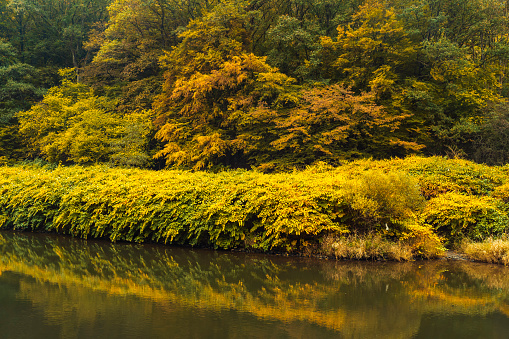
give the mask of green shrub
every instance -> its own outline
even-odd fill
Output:
[[[473,195],[486,195],[491,193],[495,188],[506,180],[505,175],[496,168],[486,166],[460,159],[448,159],[439,157],[425,158],[412,157],[401,162],[405,165],[407,172],[416,177],[419,181],[422,193],[427,199],[439,196],[441,194],[449,192],[458,192]]]
[[[502,210],[500,200],[485,196],[477,197],[453,192],[449,192],[432,199],[427,204],[421,215],[423,222],[432,226],[437,233],[442,236],[451,244],[457,244],[461,239],[466,238],[476,240],[481,240],[492,235],[502,234],[507,230],[509,219],[507,214]]]

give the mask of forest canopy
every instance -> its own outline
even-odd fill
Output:
[[[255,168],[261,171],[274,171],[304,167],[319,161],[334,165],[357,158],[390,158],[416,154],[461,157],[488,164],[505,164],[509,159],[509,83],[507,77],[509,62],[509,2],[500,0],[89,0],[0,0],[0,164],[30,159],[69,164],[110,163],[116,165],[154,168],[175,167],[192,169]]]

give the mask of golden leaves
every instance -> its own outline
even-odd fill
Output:
[[[275,126],[279,131],[279,137],[270,144],[278,150],[288,149],[299,154],[309,154],[318,151],[331,159],[336,159],[343,156],[348,151],[355,148],[357,143],[371,144],[375,145],[376,141],[373,135],[382,140],[381,147],[390,148],[397,140],[391,133],[397,128],[398,123],[409,116],[389,114],[384,107],[375,104],[375,93],[368,93],[354,94],[349,88],[336,84],[323,87],[316,87],[301,92],[301,101],[298,107],[289,110],[287,115],[281,116],[275,120]]]
[[[93,90],[86,85],[73,83],[70,79],[65,78],[62,85],[51,88],[40,103],[34,106],[30,110],[18,113],[20,124],[20,133],[24,136],[32,151],[32,156],[38,156],[52,162],[94,163],[108,161],[113,153],[120,155],[127,156],[126,147],[138,147],[137,156],[141,155],[144,141],[146,142],[151,125],[149,113],[134,112],[131,116],[125,119],[113,111],[114,102],[104,97],[95,96]],[[67,78],[73,74],[63,69],[62,75]],[[133,133],[138,133],[138,138]]]

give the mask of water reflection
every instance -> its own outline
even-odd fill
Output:
[[[158,246],[115,244],[41,235],[1,232],[0,237],[0,325],[4,338],[140,338],[260,338],[430,338],[507,338],[509,327],[509,269],[501,266],[448,261],[396,263],[337,262],[183,249]]]

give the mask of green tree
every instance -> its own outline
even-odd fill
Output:
[[[119,127],[120,137],[115,140],[111,143],[111,150],[112,154],[110,158],[110,162],[116,165],[132,167],[146,167],[150,165],[152,161],[152,157],[150,155],[149,142],[154,133],[154,127],[152,123],[154,114],[150,111],[137,111],[128,115],[123,118]]]
[[[11,45],[0,40],[0,126],[15,123],[14,114],[21,110],[28,109],[33,103],[42,98],[44,91],[39,84],[39,80],[40,76],[37,70],[32,66],[19,62],[16,51]]]
[[[309,73],[311,70],[309,63],[311,56],[318,46],[318,30],[313,31],[302,27],[302,22],[293,17],[283,15],[279,17],[277,24],[268,30],[266,44],[271,47],[267,50],[268,63],[279,68],[281,72],[303,80],[310,77]]]
[[[110,0],[70,0],[66,1],[54,0],[9,0],[6,7],[9,11],[10,22],[15,28],[11,33],[10,40],[17,49],[21,57],[21,61],[37,67],[74,67],[77,71],[86,62],[86,52],[83,48],[83,42],[95,22],[106,19],[106,7]]]
[[[351,15],[363,0],[323,0],[319,1],[309,0],[274,0],[266,1],[254,0],[249,2],[247,9],[252,10],[253,16],[249,30],[251,35],[252,49],[255,54],[268,56],[267,62],[272,66],[278,67],[280,71],[297,79],[301,82],[320,79],[319,61],[315,55],[320,48],[319,37],[324,36],[334,37],[337,33],[336,27],[349,21]]]
[[[505,3],[497,0],[481,1],[447,0],[449,1],[419,0],[412,3],[401,15],[407,24],[408,30],[421,39],[421,48],[418,56],[419,66],[415,76],[408,79],[403,101],[427,129],[427,142],[429,152],[442,153],[451,147],[470,154],[474,151],[472,144],[472,136],[479,132],[489,107],[502,101],[506,86],[506,76],[509,57],[508,42],[509,25]]]
[[[0,157],[4,162],[18,160],[22,158],[24,151],[18,132],[17,120],[15,114],[20,111],[29,109],[32,104],[41,99],[45,91],[41,86],[41,76],[37,69],[29,65],[19,62],[16,51],[11,44],[0,40]]]

